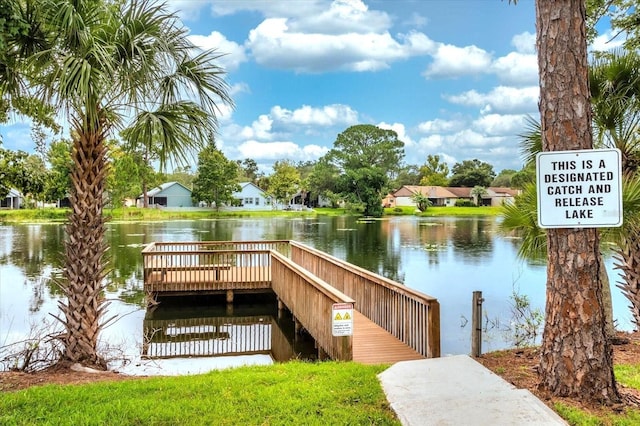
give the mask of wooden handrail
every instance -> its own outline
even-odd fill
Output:
[[[353,360],[352,336],[332,336],[332,309],[334,303],[346,303],[353,304],[354,300],[294,263],[288,258],[277,252],[271,251],[272,261],[272,288],[282,302],[287,306],[294,316],[314,338],[319,346],[334,360]]]
[[[328,254],[291,240],[291,259],[300,266],[354,299],[360,312],[422,355],[430,357],[440,357],[440,307],[437,299],[332,256]]]

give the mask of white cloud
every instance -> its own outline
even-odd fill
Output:
[[[266,17],[281,16],[298,16],[302,17],[311,14],[317,14],[326,8],[327,0],[308,0],[296,2],[294,8],[289,1],[267,1],[245,0],[215,1],[209,0],[211,5],[211,10],[214,15],[219,16],[231,15],[243,11],[249,11],[258,12]],[[195,3],[199,3],[192,0],[181,0]]]
[[[239,145],[238,150],[243,158],[251,158],[257,161],[264,160],[271,160],[275,161],[284,159],[307,160],[311,160],[315,161],[327,152],[327,148],[312,144],[302,147],[295,143],[290,141],[264,142],[249,140]]]
[[[528,32],[525,32],[520,34],[516,35],[512,38],[511,44],[516,48],[517,52],[525,54],[535,54],[536,50],[536,35]]]
[[[389,28],[391,24],[391,20],[385,12],[377,11],[372,11],[360,0],[334,0],[328,8],[317,14],[309,14],[304,18],[292,21],[291,26],[293,32],[299,31],[309,33],[335,34],[354,33],[360,33],[364,34],[374,32],[382,32]]]
[[[230,106],[221,102],[216,103],[217,107],[216,115],[218,122],[228,122],[232,119],[233,113],[233,108]]]
[[[426,137],[419,140],[418,145],[421,151],[428,152],[442,147],[445,143],[444,136],[439,134],[435,134]]]
[[[331,70],[372,71],[388,68],[390,62],[406,58],[420,50],[422,44],[429,40],[425,37],[420,37],[415,34],[408,35],[401,44],[387,32],[375,33],[360,33],[352,32],[335,35],[330,34],[293,32],[285,18],[273,18],[265,20],[250,32],[246,45],[251,51],[256,62],[261,65],[278,69],[292,69],[298,72],[318,72]]]
[[[593,42],[589,48],[590,51],[609,51],[618,48],[622,46],[626,38],[625,34],[616,34],[616,37],[614,39],[614,34],[610,29],[604,33],[596,37]]]
[[[217,31],[213,31],[208,36],[198,35],[190,35],[189,38],[194,44],[204,50],[213,49],[220,55],[217,60],[219,66],[223,67],[228,72],[237,70],[241,63],[247,62],[247,58],[244,47],[234,42],[229,40],[223,35]]]
[[[491,65],[491,55],[484,50],[475,46],[458,47],[451,45],[440,44],[433,55],[434,60],[423,74],[427,78],[454,78],[465,75],[486,73]]]
[[[272,140],[272,127],[273,121],[267,114],[263,114],[249,126],[245,126],[241,131],[239,136],[243,139],[251,139]]]
[[[229,94],[232,98],[241,93],[246,93],[250,94],[251,90],[248,84],[246,83],[237,83],[230,86]]]
[[[497,139],[493,137],[488,137],[485,135],[470,129],[465,129],[455,134],[447,136],[447,142],[458,148],[483,147],[493,146],[497,141]]]
[[[176,12],[179,17],[183,20],[189,20],[198,18],[200,9],[204,7],[206,3],[190,0],[168,0],[167,4],[170,9]]]
[[[400,123],[396,123],[390,124],[383,122],[381,122],[376,126],[382,129],[391,130],[395,131],[398,136],[399,140],[405,143],[405,148],[410,147],[416,144],[413,140],[407,133],[404,124]]]
[[[358,113],[348,106],[339,104],[334,104],[318,108],[305,105],[295,110],[290,110],[277,106],[272,108],[270,114],[273,119],[286,125],[288,124],[309,126],[313,125],[326,127],[341,124],[355,124],[358,120]]]
[[[421,28],[426,26],[429,21],[428,18],[427,18],[420,14],[416,12],[413,12],[410,17],[403,22],[402,23],[403,25],[408,26],[414,28]]]
[[[418,126],[418,130],[423,133],[446,133],[455,131],[459,130],[464,126],[464,122],[457,120],[447,120],[436,118],[436,119],[420,123]]]
[[[517,86],[528,86],[538,84],[538,71],[537,56],[534,54],[527,54],[512,52],[504,56],[499,58],[492,64],[491,69],[503,84]]]
[[[445,96],[445,99],[452,103],[470,107],[477,107],[486,112],[522,114],[538,112],[537,106],[539,94],[539,87],[534,87],[516,88],[503,86],[499,86],[486,93],[480,93],[474,90],[468,91],[458,95]]]
[[[526,116],[522,115],[511,115],[487,114],[475,120],[472,125],[473,129],[477,130],[483,134],[488,135],[500,136],[515,135],[521,133],[526,124]]]

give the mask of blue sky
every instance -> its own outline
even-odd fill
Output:
[[[233,161],[252,157],[267,174],[274,161],[286,159],[297,161],[316,160],[332,148],[337,135],[352,125],[365,123],[395,130],[405,145],[405,164],[422,165],[429,154],[439,154],[449,165],[475,158],[491,163],[496,173],[505,168],[520,169],[522,164],[518,151],[518,135],[522,132],[526,115],[537,117],[538,81],[535,51],[535,13],[533,0],[520,0],[516,6],[504,0],[168,0],[168,6],[178,12],[197,46],[216,49],[225,55],[219,62],[226,70],[236,109],[222,111],[217,145]],[[28,123],[14,123],[0,128],[5,148],[32,151],[35,144],[30,140]]]

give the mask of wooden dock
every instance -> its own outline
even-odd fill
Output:
[[[143,250],[144,266],[144,290],[152,301],[158,295],[198,293],[227,292],[227,303],[233,303],[233,292],[260,291],[273,291],[278,298],[279,308],[286,307],[293,315],[297,330],[303,328],[314,338],[320,356],[338,360],[351,360],[367,364],[383,364],[440,356],[440,313],[437,299],[321,252],[293,241],[264,241],[260,242],[212,242],[152,243]],[[353,336],[334,336],[332,329],[332,307],[336,304],[349,304],[354,310]]]
[[[391,364],[402,361],[422,359],[426,358],[399,340],[381,327],[377,325],[358,311],[354,311],[353,357],[353,361],[365,364]]]

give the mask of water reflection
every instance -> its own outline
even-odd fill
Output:
[[[275,294],[271,294],[247,296],[238,295],[233,305],[227,305],[222,297],[209,296],[170,298],[164,298],[158,307],[146,313],[143,323],[143,335],[142,356],[146,358],[205,357],[269,354],[275,361],[284,362],[293,359],[316,359],[316,353],[312,340],[308,335],[295,333],[293,319],[287,311],[277,312]]]
[[[362,221],[349,217],[321,217],[299,219],[277,218],[246,218],[217,220],[108,223],[107,228],[109,273],[106,297],[112,302],[107,317],[117,313],[123,318],[105,332],[103,339],[111,339],[115,336],[132,336],[128,345],[139,355],[143,344],[144,299],[142,289],[142,246],[154,241],[200,241],[290,239],[299,241],[438,298],[441,304],[442,354],[470,353],[470,329],[461,325],[470,317],[472,291],[483,290],[485,317],[492,320],[498,318],[500,331],[486,336],[485,350],[504,348],[510,344],[501,329],[508,328],[511,315],[509,298],[514,290],[529,297],[533,308],[544,309],[546,272],[544,265],[532,264],[518,260],[516,255],[519,244],[518,240],[504,238],[497,234],[497,221],[492,218],[431,218],[401,217],[372,221]],[[57,311],[57,302],[62,296],[56,280],[60,279],[63,252],[64,226],[59,224],[0,225],[0,345],[22,340],[33,326]],[[617,274],[608,260],[614,303],[614,315],[621,330],[630,330],[631,324],[626,301],[615,285]],[[207,314],[207,319],[220,316]]]

